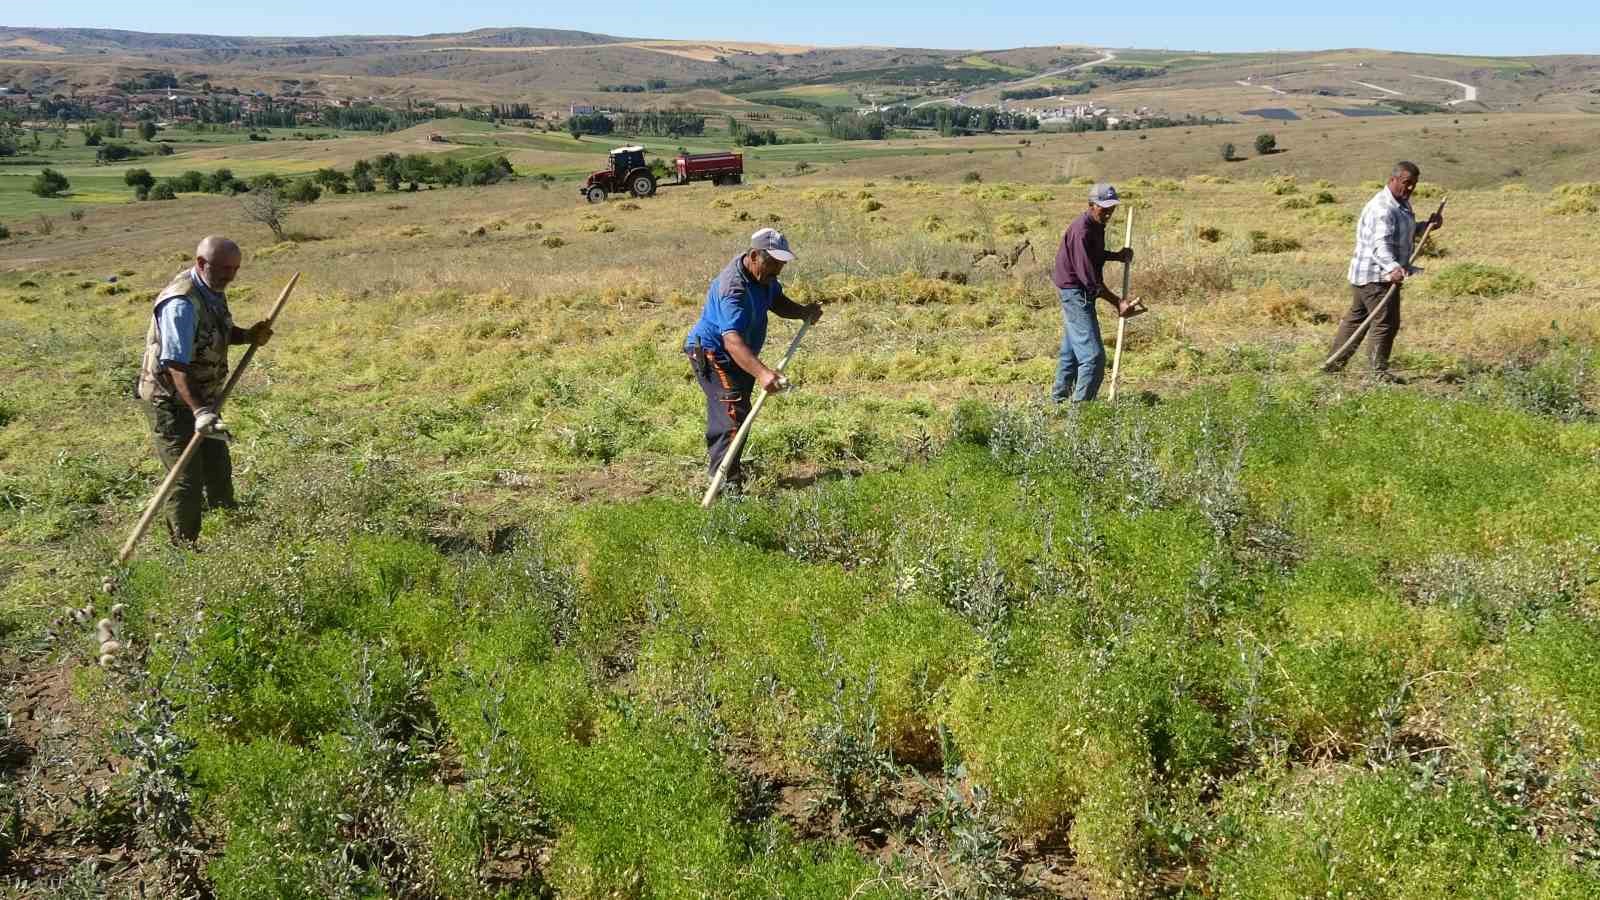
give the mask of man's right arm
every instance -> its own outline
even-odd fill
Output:
[[[183,403],[192,411],[197,411],[205,405],[199,401],[189,383],[186,364],[174,363],[168,363],[165,368],[171,379],[175,392]]]
[[[722,335],[724,349],[732,360],[742,369],[753,376],[761,387],[768,392],[773,392],[781,379],[779,373],[764,364],[748,346],[738,331],[725,331]]]

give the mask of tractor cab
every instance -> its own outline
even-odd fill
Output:
[[[612,176],[620,182],[632,171],[646,167],[644,155],[645,148],[641,146],[628,146],[613,149],[609,151],[609,157],[611,164]]]

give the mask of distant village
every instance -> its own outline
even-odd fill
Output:
[[[373,97],[345,98],[327,96],[311,82],[285,81],[279,94],[213,86],[210,82],[182,83],[171,73],[147,73],[133,80],[95,88],[76,87],[70,95],[15,85],[0,85],[0,114],[21,122],[41,125],[65,122],[118,120],[128,124],[153,119],[165,126],[230,125],[255,128],[319,126],[378,131],[399,130],[440,116],[456,116],[544,121],[547,115],[524,104],[498,104],[474,107],[437,105],[431,101],[406,101],[402,104]]]

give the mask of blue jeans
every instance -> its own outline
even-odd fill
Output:
[[[1095,399],[1104,374],[1105,355],[1093,298],[1076,288],[1059,289],[1065,328],[1058,358],[1058,368],[1051,399],[1058,403],[1069,399],[1078,402]]]

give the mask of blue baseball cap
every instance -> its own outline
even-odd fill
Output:
[[[1110,183],[1097,183],[1091,189],[1088,196],[1089,201],[1103,208],[1109,208],[1118,205],[1120,201],[1117,191]]]

